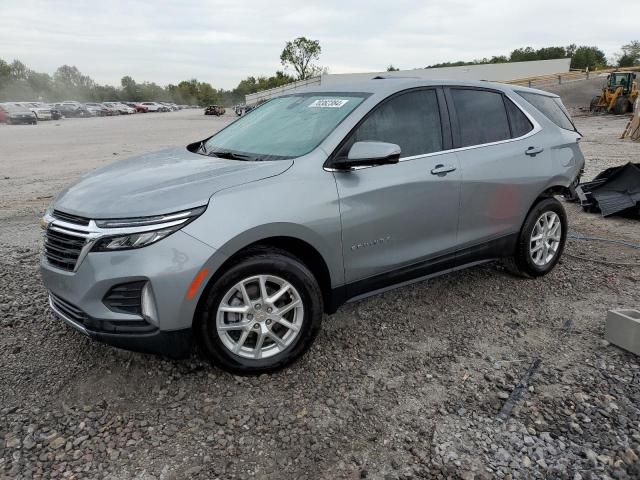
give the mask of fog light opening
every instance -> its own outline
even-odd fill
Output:
[[[141,301],[142,316],[150,323],[159,328],[159,325],[156,304],[152,289],[151,282],[148,281],[143,288],[142,292]]]

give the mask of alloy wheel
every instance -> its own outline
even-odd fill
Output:
[[[540,267],[544,267],[554,260],[560,246],[562,235],[562,225],[559,217],[554,211],[547,211],[542,214],[535,223],[530,239],[529,246],[529,253],[534,264]]]
[[[245,358],[257,360],[274,356],[282,352],[292,345],[299,333],[304,319],[304,306],[300,295],[292,284],[280,277],[272,275],[255,275],[242,280],[232,287],[223,297],[218,307],[216,318],[217,333],[224,346],[233,354]]]

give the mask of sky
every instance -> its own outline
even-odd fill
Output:
[[[612,59],[622,45],[640,37],[640,0],[617,0],[614,9],[597,0],[483,0],[396,0],[383,2],[352,0],[307,1],[276,0],[262,1],[224,0],[126,0],[81,1],[77,0],[0,0],[0,58],[8,61],[19,59],[32,69],[52,74],[59,65],[73,65],[99,83],[119,85],[121,76],[130,75],[138,82],[151,81],[164,85],[192,78],[211,83],[216,88],[230,89],[247,76],[271,75],[282,68],[279,58],[286,41],[302,36],[321,41],[322,53],[318,63],[333,73],[384,71],[389,63],[404,70],[446,61],[469,60],[507,54],[513,49],[526,46],[539,47],[571,44],[599,46]]]

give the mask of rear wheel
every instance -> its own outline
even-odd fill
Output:
[[[226,271],[208,290],[196,329],[199,342],[205,353],[215,364],[228,371],[243,374],[258,374],[277,370],[295,361],[310,347],[319,330],[323,311],[322,294],[314,276],[304,264],[284,251],[276,250],[256,250]]]
[[[565,245],[567,233],[567,219],[565,210],[558,200],[554,198],[547,198],[537,203],[530,211],[519,234],[515,255],[505,261],[507,268],[516,275],[528,277],[537,277],[544,276],[552,270],[560,259]]]

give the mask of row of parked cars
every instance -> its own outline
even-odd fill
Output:
[[[35,124],[42,120],[57,120],[63,118],[77,118],[103,116],[111,116],[153,112],[167,112],[179,110],[185,108],[194,108],[194,106],[176,104],[165,102],[90,102],[67,101],[58,103],[28,102],[10,102],[0,103],[0,123],[15,124]]]

